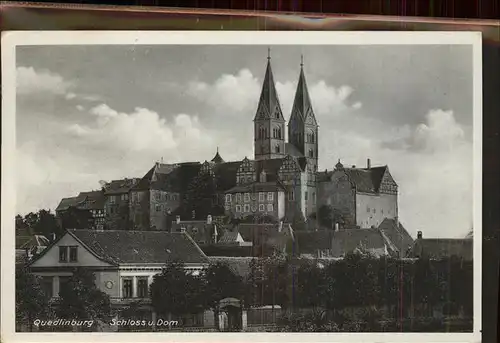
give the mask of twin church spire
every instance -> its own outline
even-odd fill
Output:
[[[255,155],[256,160],[279,158],[284,157],[288,150],[289,150],[299,157],[306,157],[310,163],[317,169],[317,140],[318,128],[308,90],[303,68],[303,55],[301,58],[299,79],[288,126],[288,137],[289,143],[285,143],[285,123],[277,91],[275,85],[271,64],[270,48],[268,49],[267,66],[256,114],[254,119]]]

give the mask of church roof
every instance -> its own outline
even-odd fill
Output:
[[[264,114],[264,118],[269,118],[269,116],[279,113],[279,119],[284,121],[279,100],[277,91],[275,87],[275,83],[270,60],[269,56],[265,75],[263,83],[260,97],[256,115],[254,120],[261,119],[262,114]]]
[[[313,122],[316,123],[316,119],[314,114],[305,76],[303,68],[303,64],[301,62],[301,68],[299,76],[299,79],[295,95],[292,111],[291,119],[297,119],[296,116],[300,118],[303,123],[309,116],[313,118]]]

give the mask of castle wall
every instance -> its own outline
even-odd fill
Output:
[[[150,223],[149,219],[150,211],[150,198],[148,190],[142,190],[140,191],[131,191],[129,199],[129,208],[130,220],[132,224],[131,229],[138,230],[150,230]]]
[[[177,193],[172,193],[164,191],[158,190],[150,190],[149,194],[150,200],[149,198],[150,228],[158,230],[166,230],[168,221],[172,219],[168,215],[169,212],[172,212],[177,209],[180,205],[180,195]]]
[[[355,190],[345,174],[341,172],[335,172],[332,176],[332,181],[319,182],[318,185],[317,206],[318,208],[324,205],[329,205],[342,213],[349,224],[354,224],[356,221],[356,195]]]
[[[385,218],[394,218],[398,216],[397,207],[397,195],[391,194],[381,194],[377,195],[373,194],[358,193],[356,197],[356,203],[357,213],[356,217],[357,225],[363,228],[369,228],[372,226],[378,227]]]
[[[129,220],[129,193],[123,193],[119,194],[106,195],[105,206],[105,218],[106,228],[110,230],[124,230],[129,229],[130,225]]]

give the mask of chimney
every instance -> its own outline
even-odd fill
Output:
[[[212,224],[212,217],[213,216],[209,215],[207,217],[207,224],[210,225]]]
[[[179,224],[180,224],[180,215],[177,215],[176,218],[176,223]]]
[[[422,238],[423,234],[422,236],[422,231],[418,231],[417,234],[417,239],[422,239]]]
[[[367,160],[367,169],[371,169],[371,161],[369,157]]]
[[[282,232],[283,225],[283,221],[280,221],[278,231],[281,232]]]

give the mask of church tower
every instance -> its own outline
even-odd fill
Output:
[[[288,125],[288,137],[289,143],[293,145],[307,158],[308,164],[312,171],[316,172],[318,167],[318,126],[312,106],[303,69],[303,58],[301,57],[301,65],[299,79],[290,118]]]
[[[268,49],[268,59],[267,66],[259,102],[254,120],[254,148],[255,160],[259,160],[281,158],[285,157],[285,120],[283,116],[275,85],[271,66],[270,49]]]

